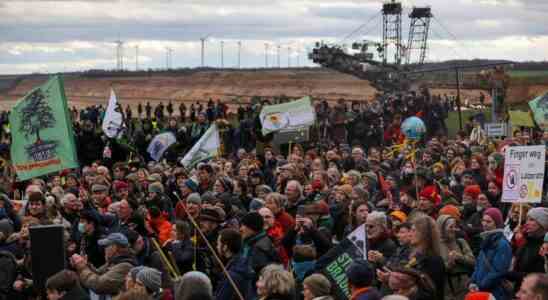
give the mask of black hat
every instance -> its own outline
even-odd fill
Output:
[[[359,288],[363,287],[367,287],[371,285],[374,279],[374,269],[367,261],[359,259],[361,260],[357,260],[353,261],[347,270],[346,274],[348,278],[348,282],[354,286]]]
[[[254,231],[259,232],[263,230],[263,228],[264,222],[262,217],[259,213],[255,212],[250,212],[243,217],[241,221],[241,224],[246,226]]]
[[[96,227],[99,225],[100,225],[101,218],[99,214],[98,213],[91,210],[83,210],[80,214],[80,219],[86,220],[88,222],[94,223]]]

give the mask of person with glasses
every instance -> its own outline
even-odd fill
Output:
[[[368,261],[376,268],[381,268],[385,261],[396,253],[397,247],[396,243],[390,238],[390,230],[388,226],[388,217],[382,212],[375,211],[368,214],[365,224],[366,227],[368,251],[367,256]]]

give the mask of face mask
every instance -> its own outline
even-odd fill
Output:
[[[78,226],[78,231],[83,234],[84,232],[85,234],[85,224],[81,223],[79,223]]]

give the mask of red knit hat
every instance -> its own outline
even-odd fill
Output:
[[[485,210],[484,215],[488,215],[495,223],[497,228],[502,228],[504,224],[503,218],[502,214],[498,208],[497,208],[492,207]]]
[[[430,185],[423,188],[419,196],[422,197],[426,198],[432,202],[436,205],[439,205],[441,202],[441,197],[437,191],[436,187],[434,185]]]
[[[449,204],[450,205],[446,205],[440,209],[439,214],[442,215],[448,215],[456,219],[456,220],[460,220],[461,218],[461,213],[458,207],[457,207],[453,205]]]
[[[129,186],[126,182],[119,180],[115,180],[113,184],[115,191],[120,191],[122,189],[128,189],[129,187]]]
[[[481,192],[481,189],[479,185],[470,185],[464,188],[464,194],[468,194],[469,195],[475,200],[477,200],[477,198]]]
[[[471,292],[466,295],[465,300],[495,300],[495,298],[491,293],[485,292]]]

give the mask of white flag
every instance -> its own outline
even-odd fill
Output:
[[[172,144],[176,143],[176,138],[172,132],[166,132],[161,134],[156,135],[148,146],[147,151],[150,155],[150,157],[156,161],[160,160],[164,153]]]
[[[362,225],[358,227],[351,233],[346,237],[362,252],[364,260],[367,260],[367,233],[365,228],[365,224],[362,224]]]
[[[181,164],[186,168],[192,167],[199,162],[213,157],[218,154],[218,150],[220,146],[220,141],[219,132],[216,124],[212,124],[204,134],[199,140],[182,159]]]
[[[314,124],[316,117],[315,111],[311,103],[311,98],[307,96],[298,100],[290,102],[275,105],[271,105],[263,107],[259,116],[262,127],[262,134],[265,135],[272,132],[283,130],[298,130],[303,127],[307,127]]]
[[[117,138],[121,137],[123,129],[123,116],[121,112],[121,105],[119,108],[116,96],[113,89],[111,89],[110,99],[109,100],[107,109],[103,120],[102,127],[103,131],[107,137],[112,138]]]

